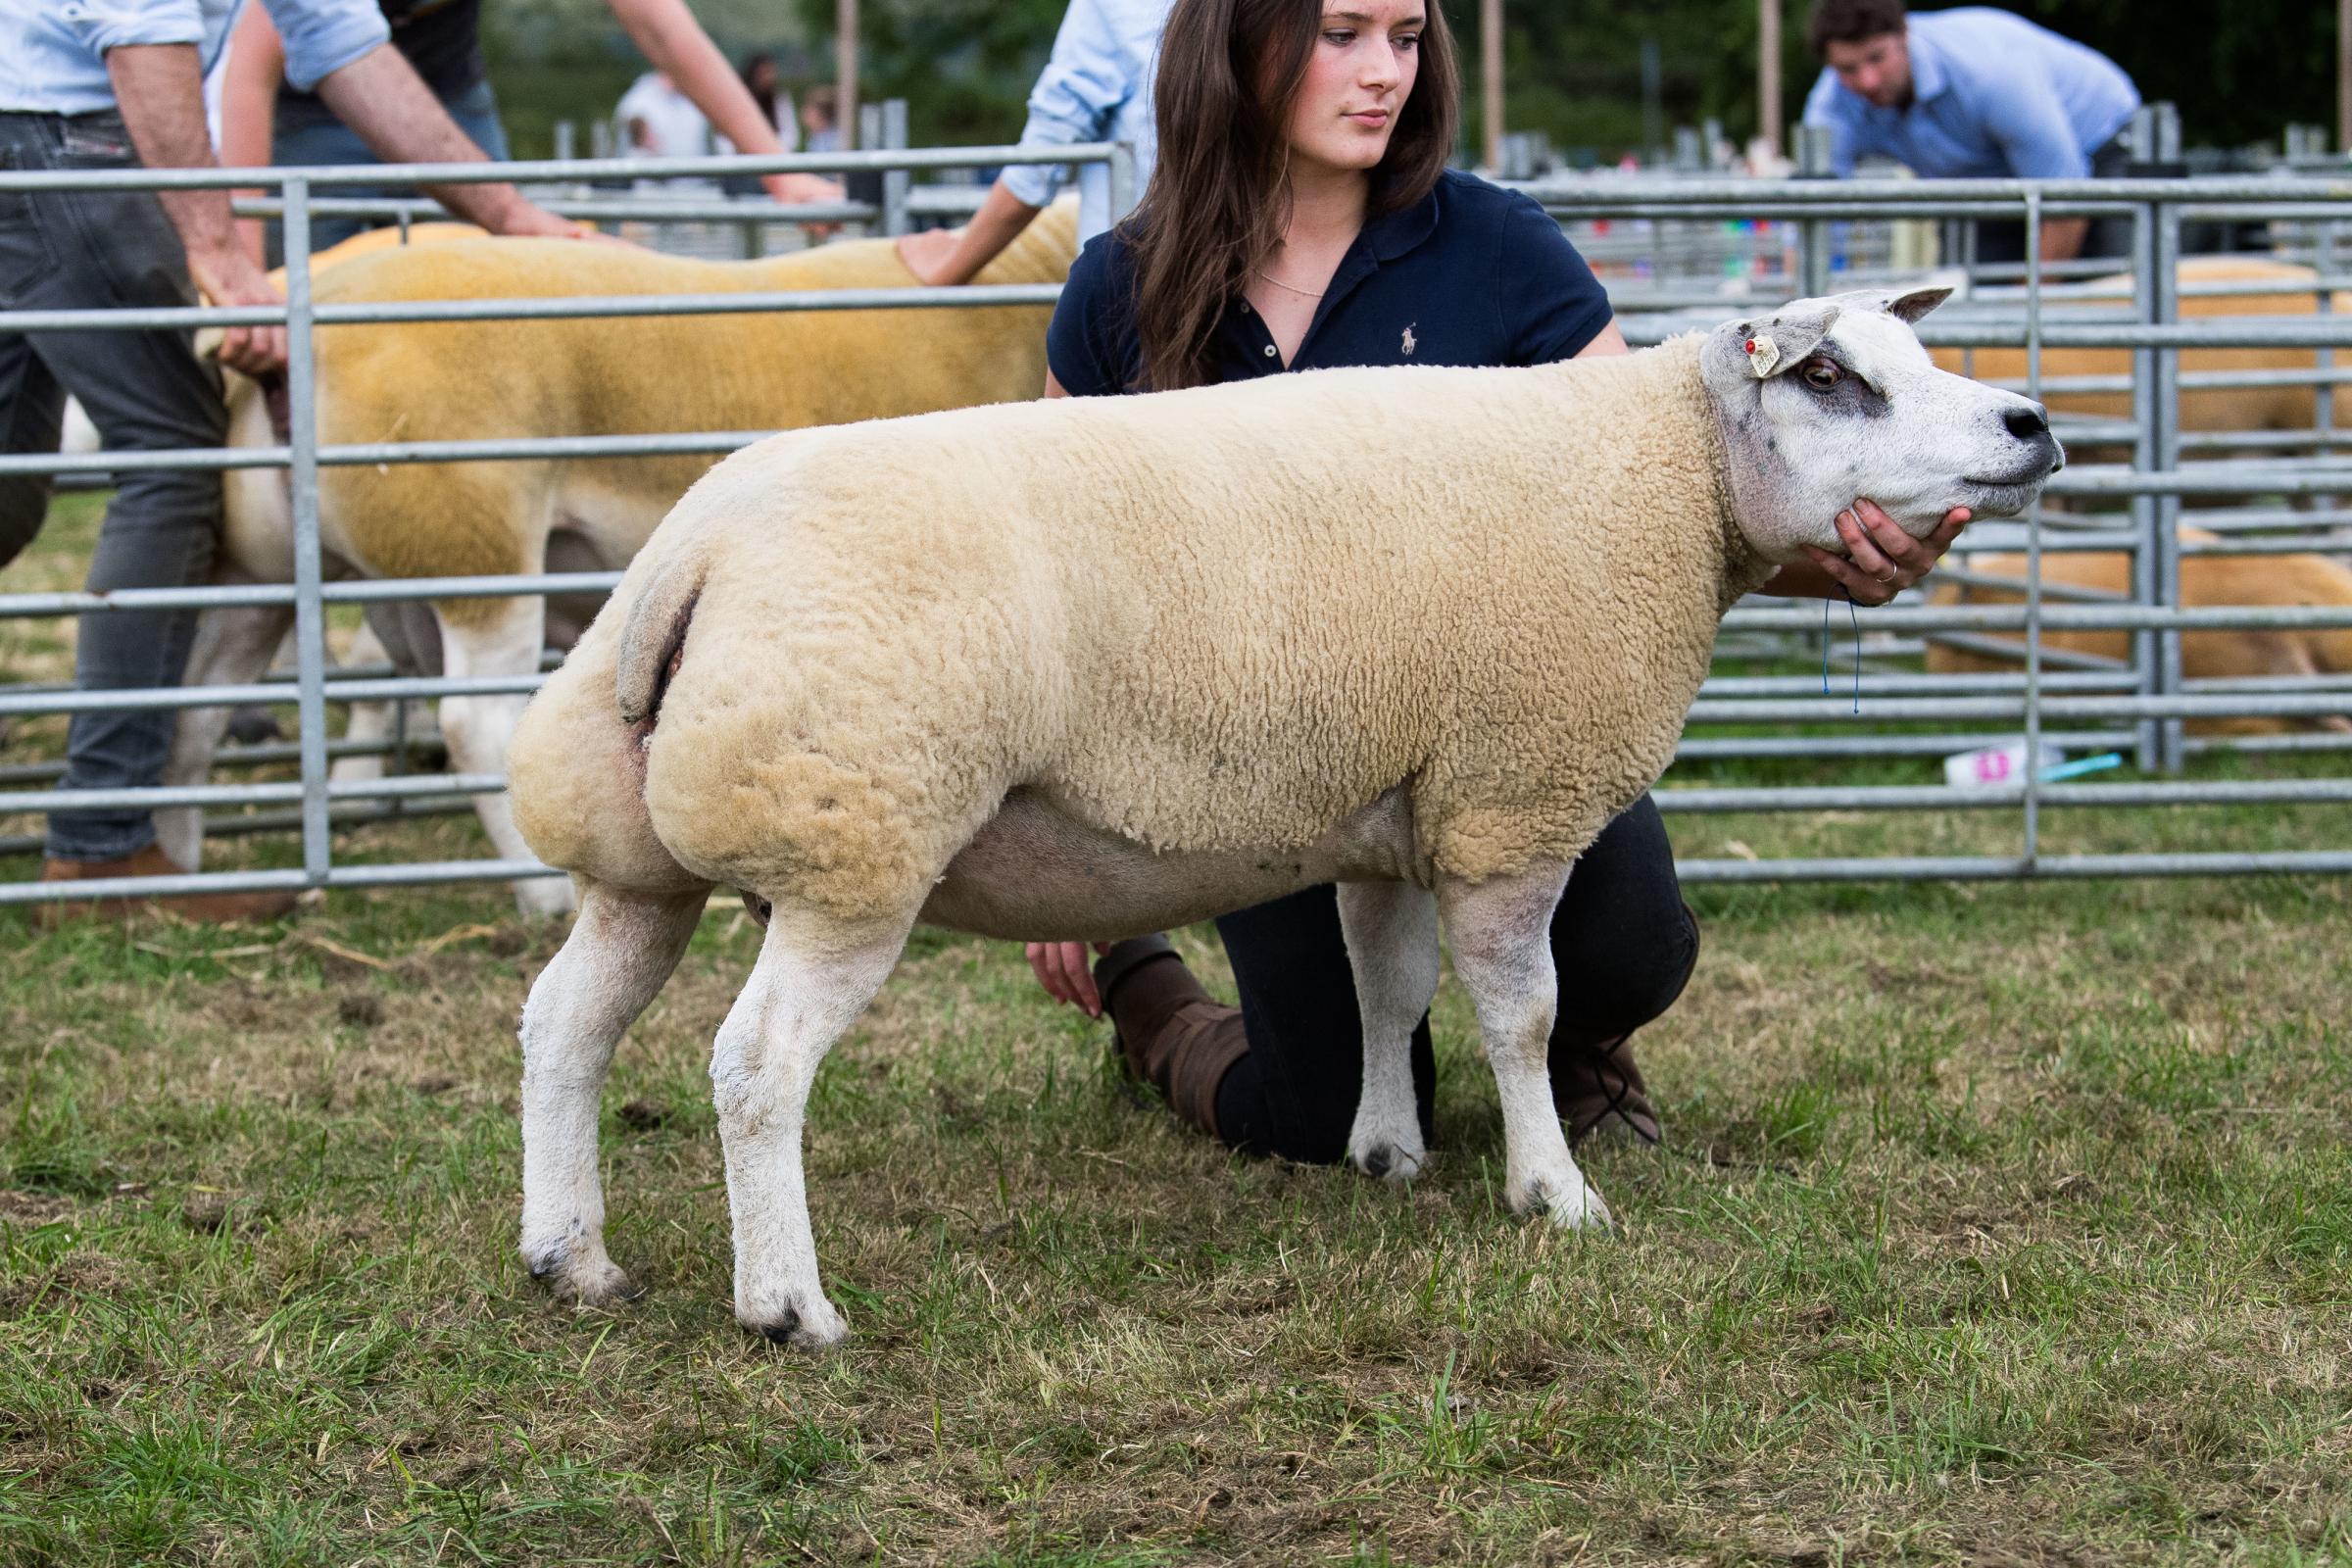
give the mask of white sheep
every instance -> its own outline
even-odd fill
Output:
[[[1363,1011],[1366,1076],[1348,1152],[1363,1171],[1408,1178],[1423,1166],[1407,1042],[1438,982],[1440,914],[1476,1007],[1504,1111],[1508,1202],[1577,1226],[1607,1218],[1569,1153],[1549,1094],[1545,1049],[1556,997],[1545,927],[1577,855],[1668,765],[1725,609],[1808,544],[1839,549],[1832,518],[1860,494],[1922,536],[1955,504],[1997,515],[2026,506],[2060,457],[2036,404],[1935,369],[1907,325],[1942,293],[1812,300],[1627,358],[1507,369],[1386,368],[1293,375],[1158,396],[1013,405],[778,437],[728,459],[685,495],[520,725],[511,759],[517,824],[536,853],[574,873],[583,908],[523,1012],[524,1259],[562,1295],[607,1300],[628,1287],[606,1253],[595,1147],[599,1095],[613,1045],[671,971],[714,884],[773,906],[760,960],[718,1035],[711,1066],[734,1220],[737,1318],[772,1339],[820,1348],[847,1332],[819,1282],[799,1156],[805,1102],[819,1062],[884,981],[916,920],[1004,937],[1113,939],[1335,882]]]

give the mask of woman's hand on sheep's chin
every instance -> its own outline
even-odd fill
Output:
[[[1081,942],[1034,942],[1026,944],[1025,954],[1040,983],[1056,1001],[1080,1007],[1091,1017],[1101,1017],[1102,1004],[1092,973],[1089,945]],[[1094,955],[1107,952],[1108,943],[1092,944]]]
[[[1952,509],[1933,532],[1914,540],[1873,502],[1858,499],[1851,509],[1837,515],[1836,528],[1848,553],[1842,557],[1809,545],[1803,547],[1813,569],[1790,565],[1778,574],[1763,591],[1784,596],[1832,597],[1840,590],[1857,605],[1882,606],[1927,575],[1974,514],[1966,507]]]

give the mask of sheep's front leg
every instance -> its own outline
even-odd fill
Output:
[[[1361,1012],[1364,1059],[1362,1091],[1348,1144],[1348,1159],[1365,1175],[1409,1181],[1427,1162],[1409,1063],[1412,1033],[1435,994],[1440,974],[1437,903],[1431,892],[1406,882],[1342,883],[1337,890],[1339,910]]]
[[[691,937],[708,896],[706,889],[668,897],[636,893],[587,882],[579,916],[564,946],[532,986],[521,1020],[523,1194],[520,1249],[527,1267],[559,1297],[596,1304],[632,1295],[631,1282],[607,1254],[603,1235],[605,1212],[598,1168],[598,1124],[602,1090],[616,1042],[668,979]]]
[[[820,915],[771,896],[772,913],[760,959],[717,1036],[710,1070],[724,1152],[735,1250],[735,1312],[740,1323],[772,1341],[814,1351],[845,1339],[848,1327],[823,1293],[817,1269],[802,1161],[802,1137],[807,1101],[819,1066],[830,1048],[869,1003],[899,957],[912,915],[882,936],[851,936]]]
[[[1607,1224],[1609,1211],[1574,1162],[1552,1099],[1547,1051],[1557,1005],[1557,978],[1549,948],[1549,924],[1570,870],[1562,864],[1474,883],[1448,879],[1438,890],[1457,972],[1472,997],[1500,1099],[1506,1141],[1505,1200],[1515,1212],[1547,1211],[1556,1223],[1572,1228]]]

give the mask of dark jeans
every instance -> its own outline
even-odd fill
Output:
[[[0,437],[9,453],[55,452],[64,397],[78,398],[110,452],[220,447],[227,424],[217,371],[196,360],[187,331],[0,332]],[[117,191],[0,195],[0,306],[21,310],[195,305],[181,244],[152,193]],[[212,472],[140,470],[124,474],[106,514],[87,578],[90,591],[193,585],[210,577],[222,509],[220,476]],[[93,613],[80,619],[76,683],[84,689],[170,687],[181,679],[196,619],[193,611]],[[175,715],[168,711],[76,714],[71,724],[65,789],[120,788],[160,784]],[[0,113],[0,168],[14,170],[136,168],[120,116]],[[151,815],[141,809],[53,814],[49,853],[70,859],[107,859],[132,855],[155,838]],[[0,564],[14,558],[40,530],[50,487],[46,477],[0,484]]]
[[[382,162],[362,138],[321,108],[293,111],[281,105],[273,131],[271,162],[278,167],[359,167]],[[493,161],[505,161],[510,153],[491,86],[487,79],[442,102],[456,123]],[[313,217],[311,246],[316,255],[370,227],[389,226],[393,219]],[[314,195],[327,199],[428,200],[418,187],[336,187],[319,189]],[[282,226],[272,220],[267,228],[267,251],[272,266],[282,265]]]
[[[1322,886],[1226,916],[1217,923],[1236,977],[1250,1049],[1227,1073],[1216,1095],[1220,1136],[1237,1149],[1318,1164],[1341,1160],[1361,1091],[1362,1025],[1333,888]],[[1657,1018],[1679,997],[1696,957],[1698,935],[1674,874],[1672,852],[1655,805],[1646,795],[1608,826],[1578,862],[1552,919],[1550,937],[1560,993],[1550,1051],[1555,1077],[1564,1061]],[[1424,1137],[1430,1137],[1435,1069],[1427,1017],[1412,1037],[1412,1070]]]
[[[1975,259],[1978,263],[2022,264],[2025,260],[2025,223],[2021,220],[1979,221],[1977,228]],[[2132,222],[2129,217],[2101,217],[2091,219],[2080,255],[2082,259],[2130,257],[2132,245]],[[2122,178],[2129,172],[2131,160],[2128,146],[2119,137],[2091,155],[2091,178]]]

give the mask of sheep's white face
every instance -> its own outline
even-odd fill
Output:
[[[1842,556],[1834,518],[1857,499],[1874,501],[1913,537],[1925,536],[1954,507],[1969,507],[1979,517],[2014,515],[2029,506],[2065,458],[2038,403],[1936,368],[1911,325],[1949,294],[1938,289],[1898,294],[1863,292],[1793,302],[1770,317],[1730,321],[1711,333],[1701,352],[1702,373],[1723,420],[1737,518],[1754,548],[1776,564],[1798,560],[1806,543]]]

